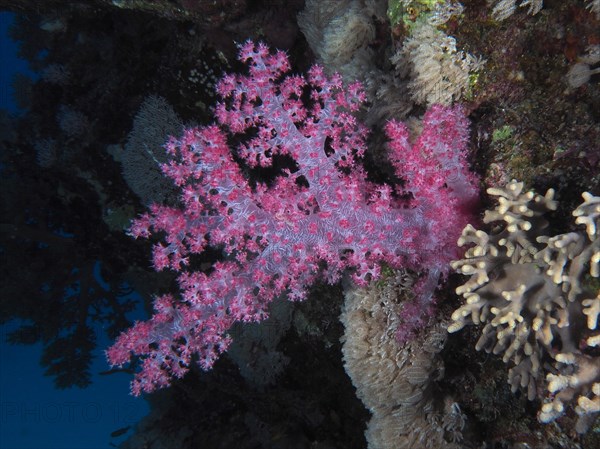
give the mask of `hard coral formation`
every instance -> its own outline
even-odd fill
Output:
[[[595,278],[600,274],[600,243],[598,225],[600,214],[600,198],[587,193],[583,194],[584,202],[574,210],[575,224],[585,225],[585,230],[578,230],[550,237],[546,235],[548,223],[543,215],[557,208],[553,189],[548,190],[544,196],[523,191],[523,183],[512,181],[504,188],[491,188],[486,191],[499,199],[497,206],[485,214],[483,222],[494,226],[489,233],[467,224],[458,242],[460,246],[471,245],[463,259],[452,262],[452,267],[470,278],[456,290],[467,302],[452,314],[453,323],[448,330],[455,333],[467,324],[484,324],[476,349],[503,355],[503,361],[512,365],[508,375],[512,390],[524,389],[531,401],[539,395],[543,385],[551,395],[543,405],[538,417],[541,422],[550,422],[562,415],[567,405],[575,401],[578,417],[577,430],[583,434],[600,408],[600,358],[594,348],[600,345],[598,318],[600,311],[600,296],[592,291],[588,274]]]

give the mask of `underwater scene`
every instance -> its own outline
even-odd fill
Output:
[[[15,0],[0,0],[0,449],[596,449],[600,447],[600,0]]]

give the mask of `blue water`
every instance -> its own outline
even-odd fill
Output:
[[[41,344],[29,346],[6,344],[6,336],[19,323],[10,323],[0,327],[0,449],[109,449],[126,438],[127,434],[117,438],[110,438],[111,432],[134,424],[149,411],[145,400],[129,396],[129,376],[124,374],[101,376],[97,374],[109,369],[102,350],[110,344],[100,328],[97,333],[98,344],[92,369],[92,385],[85,389],[55,390],[52,379],[44,376],[39,361],[42,348]],[[26,112],[18,110],[11,87],[11,80],[17,72],[33,77],[37,76],[29,68],[26,61],[18,59],[16,45],[7,37],[7,30],[13,19],[13,14],[2,12],[0,16],[0,109],[4,109],[15,115]]]

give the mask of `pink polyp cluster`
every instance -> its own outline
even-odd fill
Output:
[[[170,139],[166,146],[171,159],[162,169],[181,191],[179,206],[156,205],[134,222],[130,232],[135,238],[159,235],[161,242],[154,246],[154,265],[157,270],[170,269],[179,272],[179,296],[167,295],[156,298],[154,316],[124,332],[107,352],[111,365],[124,365],[135,355],[143,361],[131,388],[135,395],[168,385],[171,377],[182,377],[195,359],[202,368],[209,369],[231,342],[227,330],[237,321],[262,321],[267,315],[269,302],[283,294],[293,300],[304,299],[308,287],[321,278],[333,284],[348,270],[357,284],[364,285],[379,277],[381,263],[425,272],[428,279],[419,297],[427,304],[440,277],[448,272],[449,261],[457,256],[455,243],[467,220],[467,206],[477,197],[474,179],[469,172],[465,158],[468,125],[462,109],[435,106],[424,116],[422,133],[412,146],[405,125],[392,121],[385,127],[390,140],[390,159],[397,176],[407,181],[402,188],[370,183],[357,161],[366,149],[367,129],[352,115],[366,98],[359,83],[344,85],[340,76],[327,77],[317,65],[310,70],[308,77],[285,75],[291,69],[285,52],[271,53],[266,46],[249,42],[241,46],[240,59],[249,65],[248,75],[226,75],[216,88],[223,101],[217,105],[215,125],[186,130],[180,139]],[[281,171],[269,184],[250,185],[233,154],[251,167],[271,165],[276,154],[294,159],[296,168]],[[222,250],[224,260],[215,263],[209,275],[190,264],[190,256],[204,252],[208,246]],[[230,149],[228,139],[235,134],[238,145]]]

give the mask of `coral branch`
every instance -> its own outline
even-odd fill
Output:
[[[455,241],[467,219],[466,210],[477,194],[465,160],[467,122],[462,110],[435,106],[424,116],[422,133],[413,146],[408,143],[408,133],[403,125],[391,121],[387,128],[397,175],[408,182],[395,196],[390,186],[369,183],[357,161],[365,151],[367,131],[353,115],[365,98],[360,84],[343,85],[340,76],[326,77],[320,67],[312,67],[307,77],[286,75],[290,65],[284,52],[270,53],[265,45],[248,42],[240,48],[240,59],[249,65],[249,75],[226,75],[216,88],[223,100],[216,108],[217,125],[187,130],[180,139],[171,139],[166,147],[172,159],[162,170],[181,190],[179,207],[156,205],[132,225],[131,236],[145,238],[159,234],[162,242],[154,246],[154,267],[159,270],[167,268],[179,272],[180,298],[168,295],[156,299],[154,316],[147,323],[139,323],[121,336],[107,354],[111,365],[123,365],[133,355],[142,358],[142,369],[132,384],[134,395],[168,385],[170,376],[182,377],[195,356],[201,368],[209,369],[230,343],[227,331],[235,321],[260,321],[266,318],[268,304],[283,293],[293,300],[304,299],[307,288],[319,278],[334,283],[348,269],[359,286],[379,277],[380,262],[427,272],[428,280],[420,293],[424,303],[428,302],[440,276],[447,273],[449,260],[457,256]],[[241,170],[239,160],[248,167],[274,167],[280,157],[294,160],[293,168],[283,170],[268,184],[251,185]],[[200,272],[191,260],[209,247],[221,250],[224,258],[209,272]],[[239,142],[232,152],[228,142]],[[414,197],[401,202],[400,197]]]

